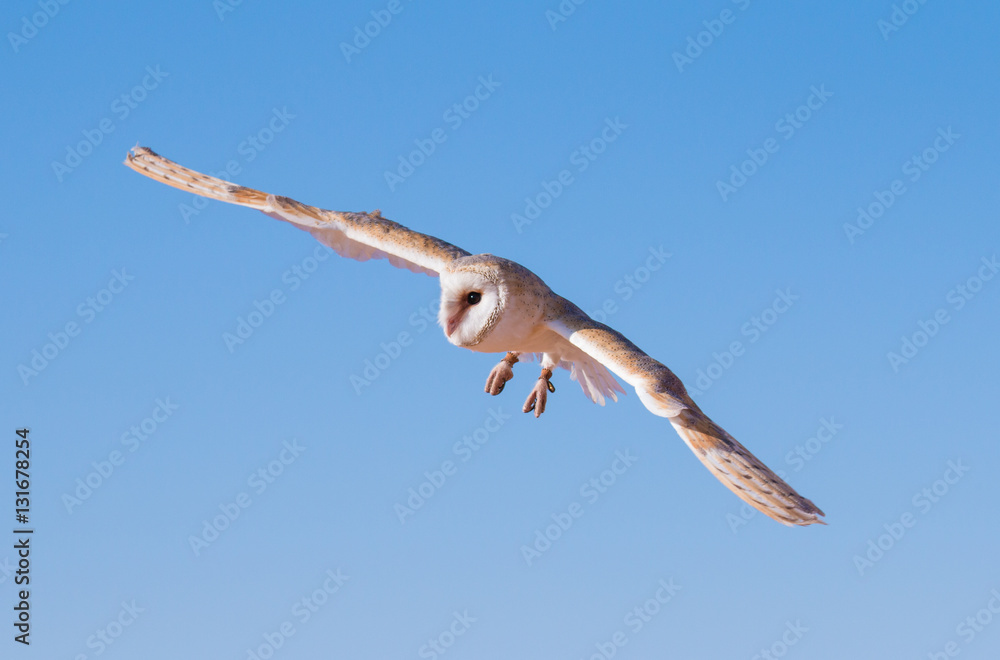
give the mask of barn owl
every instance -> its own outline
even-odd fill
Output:
[[[419,233],[383,217],[380,212],[358,213],[329,211],[231,183],[187,169],[141,146],[129,153],[124,164],[149,178],[205,197],[253,208],[308,232],[342,256],[364,261],[384,257],[394,266],[440,278],[441,300],[438,320],[450,344],[478,352],[506,353],[487,378],[485,391],[497,396],[513,376],[513,367],[519,358],[540,355],[541,373],[522,408],[538,417],[545,411],[549,393],[556,392],[551,380],[554,368],[566,368],[591,400],[602,405],[624,391],[612,373],[634,388],[642,404],[655,415],[666,418],[708,470],[745,502],[784,525],[826,524],[819,518],[825,515],[813,502],[803,497],[699,409],[677,376],[618,332],[590,318],[578,306],[553,292],[535,273],[510,260],[487,254],[475,255],[439,239]]]

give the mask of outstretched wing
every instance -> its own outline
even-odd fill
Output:
[[[570,302],[555,295],[555,300],[546,320],[546,326],[595,359],[636,389],[641,402],[654,414],[667,418],[681,437],[712,474],[744,501],[768,516],[786,525],[825,524],[820,518],[824,513],[812,502],[800,495],[737,441],[702,412],[687,393],[679,378],[665,366],[649,356],[618,332],[592,319]]]
[[[452,261],[470,253],[437,238],[416,232],[382,217],[380,213],[354,213],[330,211],[303,204],[294,200],[238,185],[191,170],[160,156],[148,148],[136,146],[128,155],[125,164],[132,169],[152,179],[198,195],[259,210],[270,216],[290,223],[308,232],[342,256],[362,261],[384,257],[394,266],[436,276]]]

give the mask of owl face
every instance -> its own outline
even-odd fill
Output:
[[[441,301],[438,319],[449,342],[459,347],[473,347],[482,342],[490,333],[499,321],[504,309],[504,297],[497,271],[483,264],[476,264],[440,273]]]

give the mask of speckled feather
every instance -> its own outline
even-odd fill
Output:
[[[634,387],[644,405],[653,413],[668,418],[680,436],[711,473],[740,498],[773,519],[786,525],[826,524],[818,517],[826,515],[812,502],[798,493],[743,446],[702,412],[688,394],[680,379],[668,368],[645,353],[620,333],[592,319],[571,302],[556,296],[545,319],[549,327],[598,360],[613,372]]]
[[[470,253],[440,239],[410,230],[402,225],[382,217],[380,213],[345,213],[321,209],[301,203],[286,197],[272,195],[196,172],[160,156],[148,148],[136,146],[129,155],[124,164],[143,175],[171,186],[203,196],[260,210],[270,216],[290,223],[313,234],[317,239],[343,256],[362,261],[374,258],[387,258],[392,265],[436,276],[452,261]]]

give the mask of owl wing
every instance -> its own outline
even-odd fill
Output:
[[[452,261],[470,253],[439,239],[414,231],[382,217],[380,213],[356,213],[329,211],[232,183],[191,170],[160,156],[148,148],[136,146],[128,155],[125,164],[137,172],[162,183],[209,198],[257,209],[274,218],[288,222],[306,231],[340,255],[361,261],[385,257],[394,266],[436,276]]]
[[[699,409],[687,393],[680,379],[665,366],[642,351],[620,333],[592,319],[569,301],[557,297],[546,321],[547,327],[592,357],[635,388],[642,403],[654,414],[667,418],[684,441],[712,474],[744,501],[771,518],[786,525],[826,524],[819,517],[825,515],[813,502],[803,497]]]

